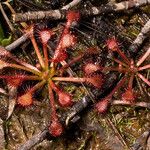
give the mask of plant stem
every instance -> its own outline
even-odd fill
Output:
[[[7,6],[10,10],[12,14],[15,14],[16,13],[12,7],[9,3],[9,0],[8,0],[4,2],[1,2],[6,5],[7,5]]]
[[[123,59],[127,64],[130,64],[130,61],[129,60],[123,52],[118,48],[116,50],[118,53]]]
[[[150,54],[150,46],[146,53],[141,57],[143,58],[140,58],[136,65],[139,66],[141,65]]]
[[[121,65],[122,65],[126,67],[129,66],[127,65],[121,61],[117,59],[114,58],[113,60]]]
[[[60,92],[59,88],[57,87],[55,83],[51,80],[50,79],[49,83],[51,87],[56,93]]]
[[[51,86],[50,82],[48,85],[49,96],[51,108],[52,109],[51,116],[52,117],[51,120],[56,121],[58,121],[58,118],[56,112],[55,104],[54,100],[54,96]]]
[[[41,88],[46,82],[44,79],[43,81],[42,81],[38,83],[29,90],[29,92],[33,93],[37,90]]]
[[[139,71],[147,69],[150,69],[150,64],[143,66],[138,68]]]
[[[48,61],[49,63],[48,58],[48,54],[47,45],[45,44],[43,44],[44,57],[45,61],[45,66],[47,70],[48,68],[48,63],[49,65]]]
[[[23,70],[31,72],[34,74],[35,74],[39,75],[40,73],[32,69],[28,68],[27,67],[16,64],[10,64],[8,63],[6,67],[9,67]]]
[[[56,81],[60,81],[73,82],[86,82],[87,80],[87,78],[83,78],[71,77],[53,77],[52,80]]]
[[[144,28],[143,26],[140,32],[129,48],[130,51],[133,52],[134,55],[136,53],[138,49],[146,38],[150,35],[148,34],[150,30],[150,18],[145,25],[144,24]]]
[[[9,80],[13,79],[17,79],[30,80],[41,80],[40,77],[36,76],[20,75],[9,76],[7,75],[0,75],[0,79],[11,79]]]
[[[146,84],[150,86],[150,81],[147,81],[149,80],[145,78],[142,74],[138,73],[137,72],[138,77],[143,80]]]
[[[129,80],[128,87],[130,89],[132,89],[134,77],[134,74],[132,74]]]
[[[71,66],[73,64],[78,61],[82,58],[83,58],[85,54],[83,53],[84,54],[80,54],[80,55],[76,57],[68,63],[63,66],[62,66],[60,70],[61,74],[63,74],[64,70]]]
[[[150,1],[148,0],[135,0],[133,1],[124,1],[119,3],[109,4],[104,5],[97,7],[91,7],[81,10],[80,11],[81,15],[85,17],[86,16],[88,17],[92,15],[96,15],[101,14],[101,15],[110,13],[115,12],[117,12],[127,10],[132,8],[136,8],[141,6],[150,4]],[[23,13],[18,13],[13,15],[13,21],[16,22],[20,22],[32,20],[48,19],[53,20],[64,19],[66,14],[66,11],[68,10],[62,10],[56,9],[58,10],[39,11],[35,11]]]
[[[8,18],[0,2],[0,9],[3,16],[6,21],[6,22],[8,25],[11,31],[14,33],[15,30],[12,24]]]
[[[129,105],[137,107],[144,107],[150,109],[150,103],[142,102],[133,103],[131,104],[132,103],[128,101],[114,100],[112,103],[112,105]]]
[[[23,34],[20,38],[19,38],[12,43],[5,47],[8,51],[10,51],[14,49],[20,45],[28,39],[28,33]]]
[[[109,95],[104,98],[106,99],[107,98],[111,100],[111,99],[113,95],[124,83],[127,77],[126,76],[125,74],[124,76],[118,83],[115,87],[109,94]]]
[[[125,73],[129,71],[130,70],[123,68],[125,69],[121,68],[121,69],[117,67],[116,68],[110,67],[104,67],[102,71],[104,72],[107,71],[119,71],[117,72]]]
[[[45,65],[42,57],[39,49],[35,39],[34,36],[31,36],[30,38],[32,42],[34,48],[37,56],[40,64],[42,67],[43,69],[45,66]]]

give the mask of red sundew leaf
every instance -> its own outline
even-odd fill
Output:
[[[42,44],[45,44],[43,45],[47,44],[47,43],[50,39],[53,34],[54,34],[51,30],[45,29],[41,31],[38,32],[40,33],[38,33]]]
[[[61,49],[65,49],[70,47],[74,45],[76,42],[77,41],[75,36],[69,33],[70,34],[65,34],[61,39],[60,46],[61,44]]]
[[[86,82],[93,86],[97,88],[101,88],[102,84],[103,84],[104,80],[102,76],[103,75],[93,75],[90,77],[86,78]]]
[[[87,74],[92,74],[96,72],[97,71],[101,71],[102,70],[102,66],[101,68],[98,64],[91,63],[87,63],[83,68],[84,72]]]
[[[106,112],[108,109],[110,102],[111,98],[105,98],[101,100],[96,104],[96,106],[95,107],[99,113],[106,113]]]
[[[24,79],[12,78],[13,79],[9,78],[7,79],[6,80],[6,81],[8,85],[8,86],[16,88],[20,85],[22,84],[23,80]]]
[[[7,56],[7,57],[11,55],[7,50],[0,46],[0,56],[2,57],[3,55],[3,57]]]
[[[76,37],[73,35],[69,33],[70,34],[64,34],[61,38],[59,43],[55,51],[54,56],[52,59],[53,62],[60,62],[66,59],[67,57],[66,48],[68,48],[72,46],[76,43]]]
[[[122,94],[122,100],[125,101],[134,102],[135,101],[135,97],[133,89],[129,88],[125,89],[127,90]]]
[[[106,44],[108,48],[109,49],[113,51],[115,51],[119,48],[117,40],[116,41],[115,37],[113,37],[109,39],[106,41]]]
[[[18,96],[17,102],[18,104],[24,107],[26,106],[30,106],[33,102],[32,93],[31,92],[27,92],[27,93],[19,97]]]
[[[62,123],[60,123],[57,121],[52,121],[52,122],[49,127],[49,132],[55,137],[60,136],[63,132],[63,128],[61,124]]]
[[[73,103],[72,98],[70,94],[65,92],[58,88],[54,82],[50,81],[50,85],[54,91],[58,94],[58,100],[61,106],[66,107],[71,106]]]
[[[63,107],[67,107],[72,105],[73,103],[71,95],[60,90],[57,94],[58,94],[59,99],[58,100],[61,106]]]
[[[3,68],[8,66],[7,62],[0,60],[0,69],[4,69]]]
[[[51,61],[54,62],[59,62],[63,61],[67,58],[67,54],[65,50],[60,51],[56,49],[54,56]]]
[[[79,21],[80,17],[80,13],[78,12],[72,11],[68,11],[67,16],[66,15],[67,20],[66,27],[69,28],[73,22],[75,22]]]

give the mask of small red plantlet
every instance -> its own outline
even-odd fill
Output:
[[[53,29],[49,30],[50,29],[44,29],[38,32],[41,42],[43,47],[42,50],[39,48],[36,40],[34,34],[33,34],[36,26],[32,25],[25,30],[26,33],[28,33],[38,60],[37,64],[34,66],[19,59],[14,56],[3,48],[3,49],[0,48],[1,53],[0,56],[6,56],[1,58],[0,63],[0,69],[6,72],[5,68],[9,68],[23,71],[24,74],[12,73],[11,76],[5,75],[0,75],[0,78],[5,80],[13,86],[17,87],[22,85],[27,80],[34,80],[36,84],[25,92],[24,94],[20,95],[18,93],[17,103],[23,107],[31,105],[34,101],[33,96],[35,92],[45,86],[49,94],[49,101],[51,108],[51,123],[49,126],[49,131],[53,136],[57,136],[61,135],[63,131],[63,127],[59,121],[58,116],[56,111],[56,107],[54,97],[54,92],[58,97],[58,104],[63,107],[67,107],[73,104],[72,96],[59,87],[60,82],[67,82],[82,83],[86,83],[91,85],[97,88],[100,88],[103,82],[103,78],[102,75],[94,75],[94,71],[90,76],[83,77],[77,78],[79,77],[67,76],[66,73],[64,77],[62,72],[65,72],[71,65],[85,56],[87,54],[83,54],[74,59],[65,66],[61,66],[60,62],[67,58],[66,49],[72,47],[76,42],[76,37],[70,33],[70,28],[73,22],[77,22],[79,19],[79,13],[74,12],[70,12],[67,16],[67,22],[59,41],[57,45],[53,57],[48,53],[47,44],[50,39],[54,33],[53,34]],[[52,58],[51,60],[50,62],[50,58]]]
[[[27,93],[19,97],[18,98],[17,103],[20,105],[25,107],[26,106],[30,106],[33,102],[32,94],[30,92],[28,93]]]
[[[122,78],[119,84],[117,84],[117,85],[110,94],[110,97],[112,97],[115,92],[126,83],[125,81],[129,82],[128,83],[128,86],[126,90],[122,95],[122,100],[128,101],[131,103],[135,102],[135,96],[133,88],[133,81],[135,77],[139,77],[145,83],[149,86],[150,86],[150,81],[149,81],[139,72],[148,69],[150,69],[150,64],[145,65],[141,67],[140,67],[142,63],[147,59],[150,54],[150,48],[146,51],[144,55],[136,62],[133,61],[133,59],[129,59],[122,51],[123,50],[120,50],[117,40],[114,37],[108,40],[107,40],[106,44],[109,50],[110,50],[113,52],[117,52],[120,56],[122,60],[120,60],[116,58],[112,59],[117,63],[117,67],[105,67],[103,68],[103,72],[108,71],[117,71],[121,73],[125,73],[124,74],[123,80]],[[100,108],[99,103],[101,104],[102,102],[100,103],[99,101],[97,108]]]

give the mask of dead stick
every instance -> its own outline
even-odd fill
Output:
[[[148,144],[147,142],[150,137],[150,129],[146,131],[138,138],[136,140],[132,146],[132,150],[143,150],[141,149],[146,150],[147,145],[146,147],[147,143]]]
[[[146,5],[150,4],[150,0],[134,0],[130,1],[126,1],[114,4],[109,4],[103,5],[99,7],[92,7],[88,9],[80,11],[82,17],[83,16],[88,16],[102,14],[108,13],[121,11],[126,10],[133,8],[137,8],[137,7]],[[48,19],[55,20],[61,19],[65,19],[66,14],[67,10],[50,10],[48,11],[34,11],[30,12],[22,13],[13,14],[13,21],[16,22],[22,22],[32,20]]]
[[[44,129],[46,130],[44,130],[38,134],[35,135],[29,140],[24,144],[20,146],[19,146],[17,150],[27,150],[32,149],[30,148],[36,145],[36,144],[41,142],[45,139],[47,134],[48,134],[48,130]]]
[[[62,10],[68,10],[68,9],[73,7],[77,5],[77,4],[81,2],[81,0],[72,0],[72,2],[71,2],[65,6],[62,7]]]
[[[134,53],[137,52],[138,49],[141,45],[145,39],[148,35],[148,34],[150,31],[150,18],[141,30],[139,34],[138,35],[129,48],[130,51]]]
[[[24,34],[19,38],[15,41],[9,45],[5,47],[6,49],[10,51],[16,48],[26,41],[28,38],[28,33]]]
[[[138,107],[144,107],[150,109],[150,103],[145,102],[141,102],[133,103],[133,104],[127,101],[118,100],[114,100],[112,103],[112,105],[128,105]]]
[[[14,31],[15,31],[13,26],[12,25],[5,12],[0,2],[0,8],[1,12],[3,15],[3,16],[7,23],[11,31],[14,33]]]

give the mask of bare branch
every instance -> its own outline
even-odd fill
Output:
[[[4,132],[3,125],[3,121],[0,117],[0,148],[1,150],[5,149],[5,141]]]
[[[132,147],[132,150],[139,150],[146,149],[147,145],[147,142],[150,137],[150,130],[146,131],[135,141],[135,142]]]
[[[133,42],[131,46],[129,48],[130,51],[134,53],[137,52],[138,49],[141,45],[145,39],[148,35],[148,34],[150,31],[150,18],[141,30],[137,37],[136,38]]]
[[[83,17],[94,15],[103,14],[108,13],[121,11],[126,10],[133,8],[137,8],[137,7],[146,5],[150,4],[150,0],[135,0],[131,1],[126,1],[114,4],[109,4],[103,5],[99,7],[92,7],[88,9],[81,10],[80,12]],[[34,11],[30,12],[22,13],[13,14],[13,21],[16,22],[20,22],[32,20],[48,19],[55,20],[61,19],[65,19],[66,14],[66,10],[60,10],[56,9],[58,10],[41,11]]]
[[[0,2],[0,9],[2,14],[8,25],[11,31],[14,33],[14,31],[15,31],[13,26],[12,25],[5,12]]]
[[[118,100],[114,100],[112,103],[112,105],[127,105],[139,107],[144,107],[150,109],[150,103],[145,102],[141,102],[133,103],[133,104],[127,101]]]
[[[77,4],[81,2],[81,0],[74,0],[68,4],[67,5],[62,7],[62,10],[68,10],[68,9],[73,7],[77,5]]]
[[[24,34],[19,38],[9,45],[5,47],[6,49],[10,51],[16,48],[26,41],[28,38],[28,34],[26,34],[28,33]]]
[[[39,143],[45,139],[48,132],[48,130],[45,130],[41,132],[40,133],[35,135],[24,144],[20,146],[19,146],[17,150],[28,150],[32,148],[30,147],[32,147],[38,143]]]

